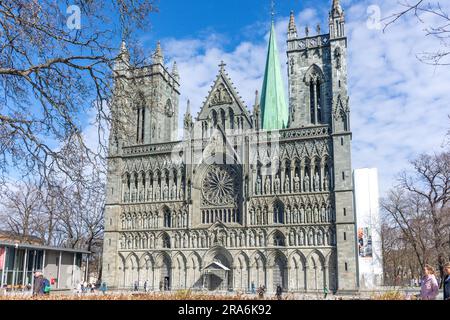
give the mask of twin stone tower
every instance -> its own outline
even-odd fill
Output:
[[[180,79],[176,64],[170,72],[166,67],[159,43],[153,55],[152,64],[144,67],[131,66],[127,47],[123,44],[115,66],[115,86],[109,151],[102,277],[109,287],[132,288],[137,282],[141,288],[146,281],[149,290],[162,291],[185,289],[246,292],[263,285],[271,292],[279,285],[288,292],[322,292],[326,286],[330,291],[353,291],[358,289],[358,272],[351,172],[351,142],[350,119],[347,90],[347,43],[344,26],[344,13],[338,0],[334,0],[329,15],[329,33],[323,35],[318,27],[315,35],[299,36],[292,12],[289,23],[287,37],[288,100],[286,100],[273,23],[271,29],[265,74],[261,93],[250,112],[238,94],[222,63],[213,86],[195,119],[191,116],[189,105],[183,120],[183,138],[179,139],[178,130]]]

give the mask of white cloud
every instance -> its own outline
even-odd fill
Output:
[[[380,3],[382,16],[388,16],[397,5],[397,2],[377,1],[345,1],[348,43],[348,66],[350,98],[352,117],[353,145],[352,156],[354,168],[375,167],[379,169],[381,194],[395,182],[395,177],[398,172],[408,167],[408,160],[413,158],[419,153],[439,150],[449,124],[448,119],[450,95],[448,88],[450,74],[445,67],[437,68],[420,63],[415,56],[424,51],[430,51],[439,47],[440,43],[433,39],[424,35],[424,26],[413,17],[408,17],[399,21],[384,33],[380,30],[371,30],[367,28],[367,8],[374,3]],[[162,42],[166,56],[172,61],[177,61],[181,77],[180,125],[186,106],[186,100],[191,99],[191,109],[194,115],[199,111],[218,72],[218,65],[222,59],[227,63],[227,71],[251,111],[254,101],[254,92],[261,89],[266,56],[269,26],[267,23],[267,34],[258,42],[243,41],[232,50],[226,52],[221,45],[224,40],[221,35],[213,34],[197,39],[167,39]],[[296,15],[299,32],[303,35],[305,26],[309,24],[312,35],[316,24],[319,20],[323,28],[329,24],[327,14],[320,19],[316,10],[306,9]],[[288,17],[283,17],[277,20],[276,27],[281,61],[284,67],[286,61],[285,48]],[[424,17],[427,21],[431,17]]]

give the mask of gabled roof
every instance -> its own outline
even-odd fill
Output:
[[[205,267],[204,269],[207,269],[213,266],[217,266],[218,268],[219,269],[225,270],[226,271],[230,271],[230,269],[229,268],[225,266],[221,263],[217,261],[214,261],[212,262]],[[217,269],[217,268],[213,268],[216,269]]]
[[[211,105],[215,105],[214,101],[215,95],[219,87],[223,85],[231,100],[227,103],[222,104],[224,105],[230,104],[230,106],[235,102],[241,112],[245,117],[250,125],[251,126],[252,124],[249,111],[248,110],[238,93],[235,89],[233,83],[225,71],[225,65],[223,62],[220,66],[219,72],[213,85],[199,113],[198,119],[202,119],[206,118],[209,114],[209,110],[205,110]],[[216,103],[217,106],[221,104]]]

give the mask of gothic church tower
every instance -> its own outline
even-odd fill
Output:
[[[292,11],[288,28],[288,46],[289,110],[290,115],[289,128],[312,127],[328,127],[333,162],[332,169],[332,177],[336,215],[337,278],[339,290],[355,290],[358,286],[355,217],[353,207],[353,189],[351,171],[351,142],[350,119],[347,88],[347,39],[345,35],[345,23],[344,12],[338,0],[334,0],[329,14],[329,34],[322,34],[319,25],[315,30],[316,34],[312,35],[307,26],[304,37],[299,37]]]

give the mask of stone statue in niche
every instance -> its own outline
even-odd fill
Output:
[[[294,178],[294,186],[295,192],[299,192],[300,190],[300,179],[298,175],[298,174],[297,172]]]
[[[259,194],[257,195],[261,194],[261,186],[262,180],[261,182],[261,178],[258,174],[256,185],[256,194]]]
[[[325,191],[329,190],[329,178],[327,173],[325,173],[324,181],[323,183],[323,187]]]
[[[310,179],[308,174],[305,174],[304,181],[304,191],[306,192],[310,192]]]
[[[168,200],[169,196],[169,189],[166,183],[163,190],[163,200]]]
[[[286,193],[289,193],[290,192],[290,188],[289,177],[287,174],[285,177],[284,189]]]
[[[270,186],[270,178],[268,177],[266,177],[265,182],[265,192],[266,194],[270,194],[271,193]]]
[[[321,191],[319,190],[320,182],[320,178],[318,173],[316,172],[315,176],[314,177],[314,191]]]
[[[155,200],[160,200],[161,189],[160,188],[159,184],[158,184],[155,189]]]
[[[279,175],[276,175],[275,180],[275,193],[279,193],[280,191],[280,184],[281,184]]]
[[[176,186],[177,185],[173,184],[171,190],[170,197],[171,199],[175,199],[176,197]]]

